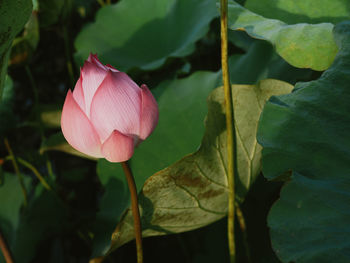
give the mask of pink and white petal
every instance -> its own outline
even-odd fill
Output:
[[[100,137],[102,142],[107,139],[114,130],[119,130],[121,133],[129,135],[137,135],[139,131],[140,123],[141,90],[135,90],[126,85],[119,77],[119,72],[115,73],[110,71],[96,92],[91,104],[90,119]]]
[[[107,64],[106,67],[112,71],[115,72],[120,72],[118,70],[111,65],[109,64]]]
[[[71,91],[69,90],[66,97],[62,112],[61,121],[61,127],[63,134],[67,141],[72,147],[81,152],[90,156],[98,158],[102,158],[101,149],[101,143],[98,135],[91,123],[85,114],[74,99]]]
[[[133,138],[123,134],[116,130],[115,129],[103,144],[102,147],[102,153],[103,155],[108,161],[113,162],[123,162],[129,160],[132,156],[134,152],[134,142]]]
[[[141,86],[141,106],[140,127],[140,133],[139,135],[140,139],[144,140],[152,133],[158,122],[159,115],[158,106],[156,101],[151,92],[145,84],[144,84],[142,85]]]
[[[104,64],[103,65],[100,61],[97,56],[97,54],[92,54],[91,52],[88,58],[88,61],[94,64],[102,69],[107,70],[107,68]]]
[[[115,72],[115,75],[118,80],[119,84],[126,88],[131,88],[137,91],[138,92],[140,92],[140,88],[126,73],[117,71],[119,72]]]
[[[91,102],[93,98],[96,91],[106,76],[109,70],[105,70],[86,60],[82,69],[82,84],[84,95],[86,108],[86,112],[89,118],[90,108]]]
[[[74,99],[78,104],[83,111],[85,112],[86,108],[85,109],[85,104],[84,95],[82,87],[82,76],[80,73],[80,77],[77,82],[74,89],[73,94]]]

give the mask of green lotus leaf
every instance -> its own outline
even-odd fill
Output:
[[[286,172],[291,173],[290,182],[286,183],[281,192],[280,198],[271,209],[268,219],[273,248],[283,262],[336,262],[341,263],[350,262],[350,241],[349,236],[350,228],[348,223],[350,219],[350,134],[350,91],[349,87],[350,79],[350,22],[345,22],[335,26],[334,35],[339,51],[332,65],[318,80],[302,83],[298,83],[291,94],[271,98],[266,105],[262,114],[258,132],[258,141],[263,147],[263,174],[269,179],[275,179]]]

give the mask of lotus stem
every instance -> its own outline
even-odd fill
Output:
[[[28,162],[20,158],[17,158],[18,162],[22,165],[26,167],[32,171],[33,173],[42,184],[44,188],[45,188],[49,191],[53,190],[52,189],[49,184],[48,184],[44,178],[34,166]]]
[[[2,234],[1,229],[0,231],[0,248],[2,252],[4,258],[6,262],[7,263],[14,263],[14,260],[12,254],[4,237]]]
[[[228,176],[228,188],[229,192],[228,209],[228,243],[230,259],[230,262],[233,263],[236,261],[234,227],[235,223],[235,184],[234,180],[235,164],[235,160],[234,129],[234,115],[233,108],[232,93],[229,76],[228,59],[228,53],[227,20],[228,0],[220,0],[220,9],[221,13],[220,17],[221,31],[221,57],[223,80],[225,99],[226,116],[227,138]]]
[[[236,207],[235,208],[236,214],[240,228],[242,233],[244,245],[245,246],[246,258],[248,263],[251,263],[252,261],[250,254],[250,248],[249,246],[247,232],[247,228],[245,218],[243,213],[239,205],[239,204],[236,203]]]
[[[5,146],[11,158],[12,163],[16,174],[19,180],[21,188],[23,193],[24,199],[24,206],[27,206],[28,201],[27,200],[27,192],[24,183],[23,178],[21,174],[15,157],[11,147],[9,143],[7,138],[5,138],[4,141]]]
[[[136,243],[137,259],[137,263],[143,263],[143,258],[142,237],[142,230],[138,201],[137,191],[133,175],[130,167],[127,162],[122,162],[122,167],[124,171],[127,181],[131,197],[131,202],[132,212],[134,220],[134,228]]]

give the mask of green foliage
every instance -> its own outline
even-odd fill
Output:
[[[60,126],[61,119],[62,105],[57,105],[48,104],[44,105],[39,105],[40,119],[43,125],[50,128],[59,128]]]
[[[267,18],[280,20],[288,24],[305,23],[313,24],[329,22],[335,24],[342,21],[350,19],[350,3],[346,0],[310,0],[306,1],[302,0],[263,0],[265,1],[257,0],[246,0],[245,7],[254,12]]]
[[[95,257],[104,254],[108,251],[110,244],[110,236],[114,229],[116,224],[121,218],[121,216],[130,203],[130,196],[126,180],[125,178],[120,164],[115,164],[113,165],[104,159],[99,159],[97,167],[97,172],[100,181],[104,188],[104,193],[99,203],[99,211],[97,214],[93,229],[95,233],[93,247],[94,247],[92,256]],[[140,184],[139,176],[134,179]]]
[[[211,93],[208,102],[208,115],[206,119],[206,131],[201,146],[197,152],[186,156],[172,165],[156,173],[146,181],[139,196],[140,207],[142,216],[143,237],[183,232],[202,227],[218,220],[226,215],[227,209],[227,183],[226,136],[224,110],[224,99],[223,88],[218,88]],[[283,94],[289,92],[292,86],[284,82],[273,80],[266,80],[255,86],[243,85],[233,86],[233,97],[236,104],[235,113],[236,124],[238,172],[239,176],[236,180],[237,186],[237,199],[242,200],[260,172],[260,164],[261,148],[257,143],[255,137],[258,121],[264,102],[273,94]],[[112,250],[133,239],[134,235],[132,224],[133,220],[131,211],[129,208],[112,236]]]
[[[51,151],[53,150],[65,152],[70,154],[89,159],[96,160],[96,159],[90,156],[88,156],[76,150],[71,146],[68,144],[63,135],[62,132],[58,132],[54,134],[53,134],[48,138],[44,140],[43,141],[40,148],[40,153],[42,154],[47,151]]]
[[[144,236],[163,236],[144,239],[145,259],[151,262],[228,262],[225,218],[227,207],[226,151],[226,132],[223,91],[221,87],[219,13],[214,0],[33,0],[34,10],[30,0],[0,0],[0,148],[0,227],[18,263],[47,262],[51,263],[74,262],[88,262],[91,257],[110,255],[105,261],[129,263],[134,262],[134,244],[125,244],[134,237],[128,188],[120,165],[90,158],[73,149],[65,140],[60,129],[61,110],[67,90],[73,88],[79,72],[79,66],[90,52],[98,54],[102,61],[128,73],[137,84],[147,83],[159,104],[160,118],[154,133],[137,148],[130,162],[138,188]],[[346,0],[231,0],[229,6],[229,62],[235,112],[237,158],[236,199],[246,218],[246,227],[236,224],[237,263],[277,263],[279,259],[286,263],[349,262],[349,208],[350,118],[349,68],[350,62],[350,23],[335,24],[350,18],[350,3]],[[16,158],[28,193],[28,205],[24,206],[21,188],[3,143],[4,137],[8,140]],[[41,175],[54,190],[49,192],[42,187]],[[245,254],[246,247],[251,249],[251,261]],[[261,161],[265,177],[261,176]],[[5,262],[0,251],[0,263]],[[117,253],[108,254],[117,248]]]
[[[19,64],[29,60],[33,54],[36,49],[39,42],[39,24],[38,20],[37,13],[33,11],[28,21],[25,25],[22,34],[14,39],[12,46],[9,64]]]
[[[19,224],[17,228],[13,243],[11,248],[15,256],[16,262],[23,263],[30,262],[36,254],[38,247],[37,248],[38,243],[50,237],[59,235],[63,230],[67,228],[68,222],[68,213],[63,203],[53,192],[49,192],[40,185],[35,189],[34,197],[21,215]]]
[[[67,0],[40,0],[38,1],[39,7],[39,16],[40,26],[43,27],[47,27],[52,25],[58,22],[61,15],[63,11],[63,9]]]
[[[239,84],[255,84],[260,80],[269,78],[282,80],[294,84],[298,81],[309,78],[311,75],[311,70],[295,68],[279,57],[273,49],[272,45],[265,41],[260,40],[250,41],[245,54],[241,55],[236,54],[230,57],[229,59],[230,79],[232,83]],[[234,40],[235,45],[238,42]]]
[[[318,80],[297,84],[294,90],[291,94],[271,98],[266,105],[261,118],[258,134],[259,143],[264,147],[263,154],[263,174],[270,179],[274,179],[283,173],[288,171],[292,172],[291,182],[286,183],[281,192],[281,197],[272,208],[268,218],[273,246],[277,254],[283,262],[337,262],[341,263],[349,262],[350,258],[348,252],[350,248],[349,235],[349,212],[350,171],[349,167],[350,157],[350,137],[348,132],[350,128],[350,93],[349,86],[350,78],[349,74],[350,50],[350,22],[344,22],[336,26],[334,32],[335,40],[340,49],[333,64]]]
[[[37,243],[46,238],[54,233],[59,233],[67,223],[67,215],[62,204],[54,194],[45,190],[39,185],[35,190],[34,196],[30,201],[27,207],[22,208],[24,200],[19,182],[17,176],[9,173],[4,173],[4,183],[0,188],[0,198],[2,202],[0,213],[0,226],[14,256],[16,261],[20,263],[30,262],[36,253]],[[29,188],[30,179],[24,176],[26,188]],[[5,261],[0,252],[0,263]]]
[[[305,23],[301,24],[287,24],[282,21],[273,19],[269,19],[252,12],[236,3],[230,0],[228,9],[229,15],[229,28],[233,30],[244,30],[251,36],[255,38],[266,40],[274,45],[278,54],[289,63],[295,67],[304,68],[309,68],[322,71],[328,68],[334,59],[337,49],[334,41],[332,35],[333,24],[329,23],[309,24]]]
[[[218,15],[215,4],[212,0],[171,0],[167,1],[159,0],[123,0],[116,4],[105,6],[99,10],[96,18],[96,22],[85,27],[80,33],[75,41],[75,46],[77,50],[76,57],[80,65],[87,58],[90,52],[99,54],[103,62],[111,64],[122,71],[126,71],[132,68],[153,69],[160,67],[165,62],[168,57],[183,57],[194,51],[194,43],[206,34],[210,21]]]
[[[0,7],[0,99],[1,99],[7,68],[8,59],[12,42],[15,37],[22,29],[24,25],[27,21],[31,13],[32,9],[32,0],[20,0],[16,1],[10,0],[2,0]]]
[[[197,72],[187,78],[178,80],[166,81],[160,84],[154,91],[158,98],[157,99],[159,107],[159,124],[151,137],[146,140],[136,151],[135,156],[131,161],[131,165],[135,178],[138,189],[141,189],[146,179],[156,172],[165,168],[181,158],[183,156],[196,150],[200,143],[201,137],[204,131],[203,120],[207,110],[205,100],[211,90],[213,90],[216,86],[218,74],[210,72]],[[121,168],[120,164],[110,163],[104,160],[99,160],[97,170],[101,182],[105,187],[105,192],[100,204],[100,210],[98,217],[105,217],[109,224],[101,221],[96,224],[99,229],[99,236],[103,235],[105,240],[104,251],[96,248],[94,254],[97,256],[105,253],[110,245],[110,236],[114,229],[117,222],[121,215],[129,205],[129,194],[123,172]],[[117,198],[124,193],[127,197]]]
[[[3,136],[7,134],[10,130],[14,129],[14,128],[16,124],[16,118],[13,112],[14,105],[13,104],[14,97],[13,82],[10,77],[6,74],[2,99],[0,99],[0,136]]]
[[[23,204],[24,200],[18,178],[16,175],[4,172],[3,177],[3,182],[0,188],[0,198],[2,202],[0,213],[0,224],[1,230],[10,243],[14,242],[14,235],[19,223],[20,219],[19,215],[20,209]],[[4,262],[4,259],[2,258],[2,254],[0,254],[0,262]]]

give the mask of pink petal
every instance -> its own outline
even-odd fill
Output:
[[[118,70],[109,64],[107,64],[106,67],[112,71],[115,72],[120,72]]]
[[[69,90],[66,97],[62,112],[61,121],[61,126],[63,134],[67,141],[72,147],[81,152],[88,155],[98,158],[102,158],[101,149],[101,143],[99,137],[94,128],[85,114],[74,99],[71,91]]]
[[[139,137],[143,140],[145,140],[152,132],[156,126],[158,122],[159,115],[158,106],[156,101],[152,94],[145,84],[141,85],[141,95],[142,104],[141,108],[140,127],[140,133]]]
[[[87,60],[88,61],[97,66],[101,68],[102,69],[107,70],[107,67],[99,61],[98,56],[97,58],[97,54],[93,54],[91,52]]]
[[[140,88],[126,73],[122,72],[118,72],[116,75],[120,83],[120,85],[122,85],[129,88],[129,89],[131,88],[137,91],[138,92],[140,92]]]
[[[109,70],[105,70],[98,66],[86,60],[82,69],[82,85],[84,94],[86,109],[87,116],[89,117],[90,111],[90,106],[94,95],[96,91],[106,76]]]
[[[109,161],[112,162],[123,162],[129,160],[132,156],[134,152],[134,142],[133,138],[125,135],[116,130],[115,129],[103,144],[102,147],[102,152],[103,156]]]
[[[84,95],[82,87],[82,77],[80,74],[80,77],[77,82],[74,89],[73,94],[74,99],[78,104],[83,111],[85,112],[85,106]]]
[[[93,54],[91,52],[87,60],[88,61],[94,64],[102,69],[107,70],[109,69],[110,70],[114,72],[119,72],[119,71],[109,64],[105,65],[101,63],[97,56],[97,54]]]
[[[95,95],[91,104],[90,119],[102,141],[106,140],[113,131],[113,130],[117,130],[126,135],[138,135],[139,131],[140,123],[141,90],[141,89],[136,90],[130,87],[129,83],[125,79],[120,77],[122,72],[109,72],[100,86]]]

